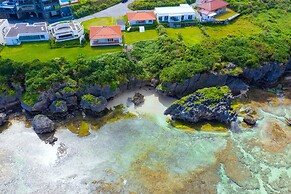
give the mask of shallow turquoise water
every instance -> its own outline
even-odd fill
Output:
[[[13,121],[9,128],[0,134],[0,193],[128,193],[132,192],[141,193],[291,193],[291,145],[287,143],[285,148],[279,152],[271,152],[263,146],[269,142],[266,130],[270,122],[277,122],[281,127],[286,127],[283,121],[285,115],[291,115],[291,106],[272,107],[272,109],[260,110],[261,117],[257,126],[251,129],[244,129],[241,125],[242,132],[238,134],[230,132],[221,133],[189,132],[176,129],[170,126],[165,122],[166,118],[160,114],[163,105],[151,115],[152,106],[146,105],[139,109],[131,109],[141,116],[136,119],[122,120],[106,125],[97,131],[91,130],[91,135],[81,138],[64,128],[59,128],[55,135],[59,139],[54,146],[46,144],[35,134],[32,128],[27,128],[22,121]]]

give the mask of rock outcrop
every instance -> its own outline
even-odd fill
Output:
[[[144,100],[144,95],[140,94],[142,93],[137,92],[137,94],[136,92],[132,99],[132,102],[135,103],[133,104],[137,106],[143,103],[144,103],[145,99]]]
[[[49,108],[50,108],[50,111],[54,114],[65,113],[69,110],[68,109],[66,102],[62,100],[56,100],[55,102],[54,100],[52,104],[51,104]]]
[[[82,101],[81,99],[80,105],[82,109],[89,112],[89,113],[98,114],[105,110],[108,102],[107,101],[103,96],[97,97],[94,96],[90,94],[89,94],[82,96]]]
[[[54,126],[54,122],[46,116],[44,115],[37,115],[33,118],[32,123],[33,128],[37,134],[50,133],[54,131],[55,130]]]
[[[0,126],[4,125],[7,121],[8,119],[8,118],[7,114],[4,113],[0,113]]]
[[[173,119],[180,120],[192,123],[198,122],[202,120],[213,120],[218,121],[224,123],[230,123],[236,120],[237,116],[236,112],[231,108],[231,105],[233,98],[229,88],[226,86],[221,87],[214,87],[202,89],[198,90],[192,94],[186,96],[181,99],[174,102],[164,113],[166,115],[171,115]]]

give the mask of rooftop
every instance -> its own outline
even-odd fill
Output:
[[[35,23],[31,25],[32,24],[24,23],[18,23],[11,27],[6,36],[7,37],[14,37],[19,35],[20,34],[27,34],[40,33],[47,32],[47,26],[45,22],[41,22],[39,23]]]
[[[157,7],[155,8],[155,12],[159,14],[175,14],[186,13],[190,13],[192,14],[196,12],[194,10],[190,5],[186,4],[180,4],[180,6],[166,7]]]
[[[48,27],[50,31],[51,31],[53,35],[56,34],[61,34],[63,33],[78,30],[76,31],[82,30],[83,27],[82,26],[79,22],[75,21],[71,22],[67,21],[68,22],[57,22],[52,24]]]
[[[225,7],[230,4],[222,0],[212,0],[205,3],[199,4],[196,6],[201,9],[203,9],[209,11],[209,12],[214,11],[221,8]]]
[[[120,25],[126,25],[125,21],[121,19],[117,19],[119,20],[116,20],[117,24]]]
[[[8,20],[6,19],[0,19],[0,26],[5,22]]]
[[[121,38],[122,36],[121,27],[119,26],[91,26],[90,29],[90,39],[96,39],[113,38]]]
[[[153,11],[138,11],[134,12],[129,12],[127,13],[127,17],[129,21],[133,21],[142,20],[140,21],[149,20],[156,20],[155,16]]]

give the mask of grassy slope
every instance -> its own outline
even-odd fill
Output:
[[[254,34],[262,33],[264,31],[259,27],[252,23],[247,19],[243,17],[242,17],[240,18],[239,18],[233,22],[227,25],[215,25],[205,26],[206,31],[208,35],[212,38],[223,38],[229,36],[238,36],[245,35],[243,36]],[[193,26],[195,27],[175,28],[167,28],[166,30],[169,36],[175,38],[177,38],[179,33],[182,35],[183,39],[186,44],[195,44],[199,43],[205,39],[207,39],[207,38],[197,26]]]
[[[12,59],[16,61],[31,61],[36,59],[40,59],[41,61],[45,61],[58,57],[64,57],[69,60],[73,60],[76,59],[79,54],[82,54],[88,57],[94,57],[103,53],[109,53],[114,52],[121,51],[122,47],[118,46],[114,47],[105,47],[91,48],[89,44],[88,43],[85,47],[79,48],[81,47],[71,48],[64,48],[50,49],[49,44],[48,42],[39,42],[37,43],[25,43],[19,46],[15,46],[5,47],[4,48],[0,53],[0,55],[4,58],[8,58]]]

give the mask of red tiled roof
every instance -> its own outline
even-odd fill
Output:
[[[197,5],[198,8],[203,9],[209,11],[214,11],[220,8],[226,7],[226,6],[230,4],[222,0],[213,0],[211,1]]]
[[[119,26],[91,26],[90,29],[90,39],[96,39],[113,38],[121,38],[122,36],[121,27]]]
[[[129,12],[127,13],[127,17],[129,21],[135,21],[140,20],[138,21],[151,20],[156,20],[155,16],[153,11],[144,11],[140,12]]]

